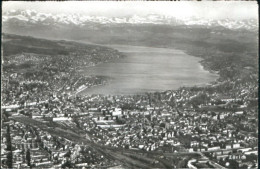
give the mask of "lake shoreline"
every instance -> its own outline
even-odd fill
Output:
[[[207,71],[213,74],[215,74],[219,76],[219,72],[217,71],[212,70],[208,65],[209,63],[206,62],[202,63],[205,59],[201,54],[201,56],[190,54],[192,53],[187,50],[189,49],[183,49],[179,47],[175,48],[173,48],[166,46],[162,47],[156,46],[151,46],[135,45],[129,45],[113,44],[103,44],[97,43],[87,42],[83,40],[75,40],[72,42],[77,42],[81,43],[94,45],[103,46],[115,49],[114,47],[112,46],[125,46],[125,47],[129,46],[141,48],[149,48],[166,49],[173,50],[182,52],[190,56],[191,56],[202,59],[199,62],[199,63],[205,71]],[[116,49],[118,51],[121,53],[124,53],[118,50]],[[100,64],[102,64],[101,62]]]
[[[176,87],[165,88],[165,87],[161,89],[155,88],[156,89],[149,88],[148,91],[143,92],[136,92],[136,91],[132,93],[124,92],[116,94],[111,94],[114,95],[132,95],[144,93],[150,92],[148,93],[161,92],[168,90],[177,90],[182,87],[205,86],[209,85],[215,81],[219,78],[218,74],[215,72],[211,72],[204,67],[201,63],[203,59],[198,57],[187,54],[186,52],[179,49],[175,50],[176,49],[162,48],[154,48],[143,46],[137,46],[119,45],[104,45],[104,46],[112,48],[117,50],[125,55],[129,55],[128,54],[130,48],[130,55],[134,53],[134,54],[140,52],[140,51],[137,50],[141,50],[142,55],[146,54],[148,51],[148,53],[152,51],[150,58],[148,58],[152,60],[156,57],[152,56],[153,55],[163,54],[159,57],[165,57],[166,54],[166,59],[170,59],[177,58],[177,62],[178,62],[178,58],[184,60],[184,62],[186,58],[186,61],[193,60],[194,64],[198,64],[198,68],[202,70],[202,73],[207,74],[207,76],[214,76],[214,80],[212,80],[204,82],[206,77],[205,77],[203,81],[198,83],[198,80],[195,80],[194,84],[190,85],[190,83],[185,82],[181,83],[178,85],[174,84],[175,86]],[[78,94],[83,95],[95,94],[92,91],[88,92],[89,89],[94,90],[98,90],[97,87],[91,87],[78,93]],[[99,67],[105,64],[112,64],[109,62],[116,62],[113,66],[117,64],[121,64],[122,59],[122,58],[118,59],[113,60],[115,61],[110,61],[93,66],[95,67]],[[181,66],[177,65],[179,70],[181,67],[185,73],[185,66],[187,67],[187,65],[184,66],[184,68]],[[107,85],[98,86],[98,88],[105,86],[111,87],[110,84],[105,84]],[[169,79],[166,78],[167,81],[173,80],[173,79],[169,77]],[[147,67],[150,71],[155,71],[149,67]],[[177,73],[177,77],[181,78],[183,77],[178,74]],[[198,78],[197,76],[193,77],[192,75],[191,79],[194,78]],[[186,56],[192,57],[190,58],[182,57],[188,55]],[[139,57],[134,56],[138,59],[140,59],[140,55]],[[192,71],[190,72],[190,70],[186,70],[187,71],[191,73],[193,73]],[[187,73],[183,75],[186,76],[190,73]],[[156,64],[160,66],[160,63],[156,63]],[[190,64],[191,68],[194,65]],[[133,56],[125,56],[128,57],[133,57]],[[145,62],[140,63],[143,64],[147,62]],[[172,64],[170,64],[165,65],[168,66]],[[187,82],[187,77],[185,77],[185,78]],[[119,49],[118,50],[118,46],[121,48]],[[127,48],[123,50],[122,49],[122,48]],[[102,74],[102,75],[107,76],[107,75]],[[123,65],[125,63],[123,62],[122,62]],[[144,56],[144,58],[146,57],[148,56]],[[162,84],[158,84],[159,86]],[[122,87],[121,90],[123,90]],[[164,64],[166,63],[161,63]],[[101,93],[96,93],[99,94]]]

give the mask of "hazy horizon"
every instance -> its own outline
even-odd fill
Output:
[[[258,19],[258,6],[256,1],[233,1],[229,2],[225,1],[207,1],[201,2],[187,1],[183,2],[157,1],[94,1],[87,2],[76,1],[68,1],[62,2],[58,1],[54,2],[14,2],[8,1],[2,3],[3,8],[3,12],[14,10],[36,10],[37,12],[50,13],[62,13],[67,14],[72,13],[76,13],[88,15],[93,15],[111,17],[121,17],[134,15],[138,15],[142,16],[150,14],[156,14],[160,15],[173,16],[180,19],[184,18],[195,17],[206,19],[234,19],[238,20],[247,19]]]

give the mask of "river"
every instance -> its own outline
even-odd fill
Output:
[[[141,94],[147,92],[164,91],[166,90],[177,89],[182,86],[204,85],[217,79],[218,75],[209,72],[203,69],[200,63],[199,64],[200,58],[188,55],[182,51],[173,49],[146,47],[117,45],[110,45],[109,47],[116,49],[126,55],[126,57],[115,60],[111,60],[110,62],[103,63],[93,67],[88,67],[83,70],[86,75],[97,75],[108,76],[112,79],[109,84],[90,88],[84,90],[79,94],[111,94],[109,95]]]

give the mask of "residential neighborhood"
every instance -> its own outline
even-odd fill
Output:
[[[190,88],[144,95],[124,96],[106,96],[98,95],[69,97],[66,93],[58,95],[49,95],[45,101],[40,100],[35,102],[3,106],[3,125],[2,136],[2,157],[2,164],[8,164],[11,149],[13,166],[22,167],[34,166],[45,167],[82,166],[94,168],[98,166],[114,166],[121,165],[108,159],[88,145],[76,143],[72,140],[54,135],[39,125],[42,123],[58,131],[77,133],[96,144],[106,147],[139,152],[170,154],[179,153],[197,153],[201,156],[191,159],[190,165],[197,167],[201,166],[208,167],[215,163],[226,168],[246,167],[253,168],[257,166],[258,154],[258,126],[257,109],[252,102],[256,86],[251,85],[247,88],[243,87],[247,94],[238,94],[235,99],[231,97],[222,99],[216,92],[210,93],[205,89],[203,97],[210,96],[210,100],[206,99],[200,102],[201,91]],[[11,139],[11,146],[7,139]],[[32,119],[31,124],[27,119]]]

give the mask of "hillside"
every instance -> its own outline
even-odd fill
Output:
[[[116,50],[109,48],[96,45],[89,45],[67,41],[55,41],[35,38],[27,36],[21,36],[9,34],[2,34],[3,43],[2,86],[3,104],[14,102],[16,97],[23,93],[24,98],[19,101],[26,100],[28,101],[38,99],[44,99],[49,95],[53,95],[54,93],[65,92],[71,96],[81,88],[90,87],[96,85],[101,85],[107,82],[107,77],[99,76],[85,76],[80,73],[81,67],[91,66],[117,58],[124,56]]]

